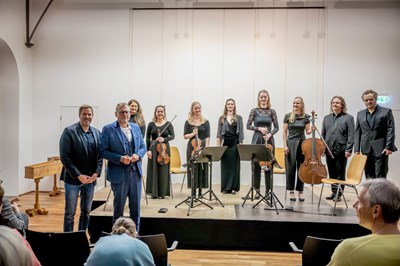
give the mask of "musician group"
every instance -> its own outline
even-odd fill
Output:
[[[122,215],[127,197],[129,199],[130,217],[134,220],[138,229],[140,225],[140,207],[142,171],[141,166],[143,158],[147,154],[148,162],[147,166],[146,193],[155,199],[162,199],[170,196],[170,143],[175,137],[173,122],[166,119],[167,111],[164,105],[155,106],[153,117],[147,128],[140,103],[133,99],[126,103],[119,103],[115,110],[116,121],[103,127],[102,133],[90,125],[94,114],[92,106],[84,105],[79,108],[79,122],[65,128],[60,140],[60,157],[64,167],[63,172],[66,194],[66,203],[64,219],[64,231],[72,231],[74,224],[73,218],[76,209],[78,194],[81,193],[81,211],[79,226],[83,231],[87,228],[96,179],[100,176],[103,158],[108,160],[107,172],[114,196],[114,221]],[[290,201],[304,201],[304,183],[313,184],[315,176],[332,178],[344,180],[347,162],[353,151],[368,156],[364,170],[367,178],[386,178],[388,171],[388,156],[396,151],[394,118],[391,109],[377,105],[378,94],[372,90],[366,90],[361,96],[366,108],[358,112],[355,122],[352,115],[348,114],[345,99],[340,96],[333,96],[330,102],[330,113],[323,118],[320,138],[315,137],[316,128],[314,110],[310,115],[306,113],[304,100],[299,96],[294,98],[291,111],[283,116],[283,146],[285,157],[286,186]],[[240,191],[240,158],[237,145],[243,143],[244,136],[243,117],[236,113],[237,107],[234,99],[227,99],[222,114],[218,119],[217,136],[217,145],[227,147],[221,159],[221,194],[235,194]],[[253,131],[251,144],[263,144],[274,156],[275,146],[274,138],[279,130],[279,122],[277,113],[272,107],[270,95],[267,90],[259,90],[257,98],[257,106],[251,110],[247,120],[246,129]],[[183,136],[188,141],[186,151],[186,162],[192,162],[202,149],[210,144],[210,122],[202,114],[202,108],[200,102],[193,102],[185,122]],[[273,155],[269,162],[252,161],[252,189],[257,191],[255,199],[260,198],[261,173],[265,175],[265,198],[272,192],[273,168],[279,166]],[[209,187],[208,163],[187,163],[188,187],[193,189],[191,197],[203,197],[203,189]],[[336,192],[337,188],[332,186],[332,193],[327,199],[340,201],[341,194]],[[326,150],[327,171],[321,161]],[[305,137],[311,134],[311,139]]]
[[[347,112],[345,99],[340,96],[333,96],[330,103],[330,113],[323,118],[322,128],[320,133],[313,123],[315,119],[305,112],[305,104],[302,97],[295,97],[293,101],[292,110],[283,117],[283,146],[285,155],[286,185],[290,201],[304,201],[304,182],[307,172],[301,174],[301,165],[305,162],[307,153],[302,149],[312,149],[310,145],[302,145],[308,135],[317,130],[323,140],[323,154],[327,149],[326,161],[329,177],[341,180],[345,180],[347,160],[352,154],[354,145],[354,152],[364,154],[368,156],[365,172],[367,178],[386,177],[388,170],[388,155],[397,150],[394,144],[395,135],[393,114],[390,109],[377,105],[377,93],[372,90],[367,90],[362,94],[362,98],[367,108],[359,112],[355,122],[352,115]],[[147,127],[146,138],[148,160],[146,193],[154,198],[162,198],[170,196],[169,185],[171,181],[169,169],[169,159],[170,149],[169,142],[175,138],[173,125],[166,120],[166,113],[165,106],[157,105],[154,111],[154,117]],[[234,99],[227,99],[222,113],[218,120],[217,135],[217,145],[228,147],[221,159],[221,192],[225,194],[236,194],[240,189],[240,161],[237,144],[243,143],[244,135],[243,119],[236,111],[236,104]],[[279,121],[276,111],[271,108],[271,99],[267,90],[259,90],[257,106],[251,110],[247,121],[246,128],[253,131],[252,144],[266,144],[274,154],[275,144],[274,139],[279,130]],[[197,150],[209,145],[210,141],[210,122],[202,114],[202,108],[200,102],[192,102],[184,128],[184,139],[188,140],[186,152],[187,162]],[[192,172],[192,165],[188,163],[188,187],[195,186],[198,196],[202,196],[202,189],[208,188],[208,168],[205,162],[204,165],[196,165]],[[259,162],[254,162],[254,188],[260,190],[261,172],[265,173],[266,194],[271,188],[271,170],[260,166]],[[144,134],[145,125],[139,102],[135,100],[130,100],[131,121],[138,124]],[[332,193],[327,199],[340,201],[340,196],[335,198],[337,188],[332,186]],[[316,142],[317,150],[322,148]],[[194,172],[194,185],[191,177]],[[377,145],[370,145],[376,141]],[[319,156],[318,152],[313,156]]]

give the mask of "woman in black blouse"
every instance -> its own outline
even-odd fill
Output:
[[[165,106],[157,105],[154,112],[153,121],[148,124],[146,136],[146,145],[148,149],[147,153],[148,157],[146,189],[146,193],[150,195],[153,198],[163,198],[166,196],[170,196],[169,186],[171,181],[170,168],[170,164],[165,162],[159,163],[156,156],[160,155],[158,151],[164,150],[169,157],[170,153],[170,148],[169,141],[174,140],[174,129],[172,124],[166,120],[166,113]],[[161,149],[161,144],[165,144],[163,149]]]
[[[128,103],[128,104],[130,108],[130,118],[129,122],[131,122],[137,124],[140,128],[142,135],[144,138],[146,127],[146,126],[143,114],[142,113],[142,109],[138,101],[134,99],[131,99]]]
[[[295,97],[293,101],[293,111],[285,115],[283,122],[283,141],[285,156],[286,180],[286,189],[289,190],[289,197],[291,201],[297,201],[294,193],[295,183],[298,194],[299,201],[304,201],[303,191],[304,189],[304,184],[300,179],[298,173],[300,164],[304,162],[304,156],[301,147],[302,143],[305,139],[305,131],[308,135],[311,133],[310,118],[304,111],[304,102],[302,97]]]
[[[218,120],[217,141],[217,146],[227,146],[227,148],[221,159],[221,192],[224,194],[236,194],[240,189],[240,158],[236,145],[243,142],[244,137],[243,128],[243,120],[241,116],[236,113],[236,105],[234,99],[228,99],[225,104],[224,113]]]
[[[201,109],[201,104],[198,102],[193,102],[191,106],[187,121],[185,122],[184,129],[184,139],[188,140],[186,156],[187,162],[191,157],[194,149],[193,144],[196,139],[196,134],[198,139],[201,143],[201,147],[209,146],[210,134],[210,128],[209,121],[202,116]],[[195,164],[193,171],[194,171],[194,188],[199,189],[198,194],[200,197],[202,194],[202,188],[208,188],[208,170],[207,163],[203,163],[201,164]],[[189,164],[187,169],[188,175],[188,187],[191,188],[191,165]]]
[[[252,144],[264,144],[266,142],[272,145],[274,154],[275,145],[273,135],[277,133],[279,129],[279,124],[276,112],[275,110],[271,108],[270,96],[267,90],[260,90],[258,94],[258,102],[257,107],[252,109],[249,115],[247,123],[247,129],[255,131],[254,132],[252,140]],[[254,162],[254,187],[258,190],[260,189],[261,173],[261,168],[258,162]],[[269,172],[274,169],[270,169],[270,171],[265,171],[265,178],[266,194],[270,189],[271,173]],[[256,199],[258,199],[260,195],[256,195]]]

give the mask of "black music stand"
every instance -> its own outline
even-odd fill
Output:
[[[175,208],[176,208],[185,202],[188,206],[188,210],[187,215],[189,217],[191,208],[194,208],[199,206],[203,204],[212,209],[214,208],[204,202],[198,197],[196,197],[196,191],[194,181],[194,168],[197,163],[197,160],[203,148],[201,148],[194,153],[188,161],[188,162],[183,165],[184,167],[190,165],[191,173],[191,195],[186,199],[176,205]],[[195,202],[199,203],[196,205],[194,205],[194,201]]]
[[[265,197],[260,193],[259,189],[254,188],[254,164],[255,162],[264,161],[270,161],[272,158],[268,152],[268,150],[265,145],[261,144],[238,144],[237,146],[240,158],[240,160],[248,161],[252,161],[251,162],[252,173],[251,186],[244,198],[244,203],[243,201],[242,208],[250,195],[252,196],[250,198],[252,202],[256,196],[259,195],[263,198]],[[254,196],[254,191],[256,192]]]
[[[264,175],[268,174],[265,172],[270,171],[270,191],[253,206],[253,208],[254,208],[263,201],[265,201],[269,206],[269,208],[263,208],[266,210],[270,210],[270,208],[275,207],[275,210],[277,214],[279,214],[277,206],[277,202],[278,203],[282,206],[280,207],[283,208],[283,204],[280,201],[276,195],[273,191],[273,166],[272,164],[270,169],[266,166],[262,167],[262,171],[264,171]],[[272,152],[271,150],[267,149],[269,154],[272,156],[271,158],[273,158]]]
[[[224,207],[222,203],[213,191],[212,188],[212,162],[215,161],[219,161],[226,150],[228,148],[225,146],[215,146],[213,147],[205,147],[199,156],[196,163],[200,163],[207,162],[209,166],[209,190],[202,194],[201,197],[205,198],[205,194],[209,193],[209,201],[213,200],[212,197],[213,195],[216,201],[217,201]]]

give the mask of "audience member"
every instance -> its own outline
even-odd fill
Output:
[[[4,226],[0,225],[0,266],[12,266],[16,265],[21,266],[37,266],[41,265],[37,258],[33,252],[29,244],[20,234],[17,230]]]
[[[136,236],[136,226],[133,220],[129,218],[121,217],[116,220],[113,226],[111,235],[100,238],[96,244],[85,265],[90,266],[92,265],[97,266],[106,266],[110,265],[117,266],[138,266],[142,265],[145,266],[154,265],[154,261],[148,246],[143,242],[135,238]]]
[[[358,200],[353,206],[356,210],[360,225],[371,230],[372,234],[360,237],[347,239],[342,242],[336,249],[331,258],[330,266],[337,265],[343,266],[348,265],[400,265],[400,231],[398,227],[398,223],[400,214],[400,190],[392,183],[383,178],[369,179],[361,184],[361,191],[359,195]]]
[[[5,225],[12,228],[19,230],[22,234],[24,234],[24,230],[28,228],[28,225],[29,221],[28,217],[25,213],[21,213],[19,209],[17,204],[15,202],[11,203],[9,199],[4,198],[4,193],[5,193],[3,188],[1,185],[2,181],[0,181],[0,225]]]

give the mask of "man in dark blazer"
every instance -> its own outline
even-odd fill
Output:
[[[142,136],[139,125],[129,122],[130,114],[130,107],[125,103],[119,103],[116,107],[115,115],[118,120],[103,127],[100,148],[100,154],[103,158],[108,160],[108,179],[111,183],[111,187],[114,195],[113,209],[114,207],[113,222],[123,215],[126,199],[129,198],[130,218],[135,222],[138,232],[140,227],[140,203],[142,187],[141,188],[142,168],[141,161],[146,152],[146,148]]]
[[[356,122],[356,127],[354,152],[360,152],[368,156],[365,168],[365,173],[367,178],[376,178],[381,177],[386,178],[388,171],[388,156],[397,150],[395,143],[395,124],[393,115],[391,109],[377,105],[377,100],[378,94],[372,90],[367,90],[362,94],[362,98],[367,108],[358,112]]]
[[[99,156],[99,151],[100,131],[90,125],[93,117],[93,108],[89,105],[82,105],[79,109],[79,122],[65,128],[60,139],[60,156],[63,166],[61,178],[65,183],[65,202],[64,225],[64,232],[73,231],[76,208],[79,193],[80,195],[80,214],[78,230],[86,230],[89,223],[89,216],[91,209],[96,181],[101,173],[103,160]]]
[[[355,128],[354,125],[354,119],[352,115],[348,114],[346,104],[344,98],[340,96],[334,96],[331,100],[331,113],[324,117],[321,133],[333,155],[333,159],[327,152],[326,160],[328,168],[329,177],[334,179],[345,180],[346,174],[347,159],[351,156],[353,148]],[[337,187],[332,185],[331,188],[332,194],[325,198],[340,202],[341,194],[339,190],[338,198],[335,198]],[[341,189],[345,189],[343,185]]]

